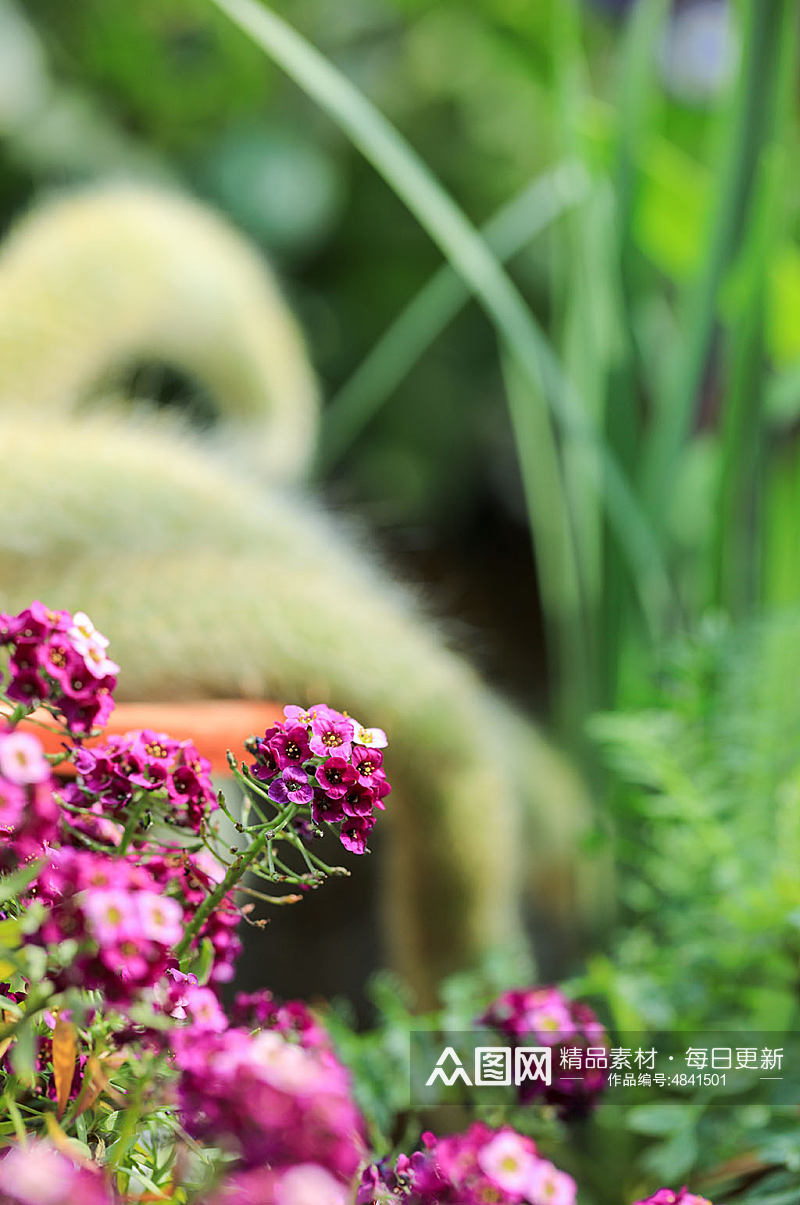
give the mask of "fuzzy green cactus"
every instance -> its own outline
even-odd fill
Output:
[[[206,385],[225,419],[224,439],[258,464],[271,479],[294,480],[305,465],[316,431],[317,389],[300,334],[272,276],[247,243],[211,212],[174,194],[145,188],[113,187],[71,196],[31,214],[12,231],[0,252],[0,412],[25,410],[43,421],[48,413],[70,413],[107,383],[108,374],[134,359],[152,358],[185,370]]]
[[[113,641],[114,657],[123,665],[119,698],[165,700],[246,696],[311,703],[321,697],[392,732],[392,781],[384,907],[392,959],[427,998],[437,977],[493,949],[521,942],[522,881],[531,870],[540,916],[567,929],[578,923],[581,876],[576,849],[590,816],[585,794],[562,761],[536,732],[496,700],[415,602],[319,509],[274,487],[275,465],[297,473],[309,449],[315,409],[314,381],[296,329],[273,282],[253,254],[217,219],[185,200],[137,190],[110,190],[57,202],[21,224],[0,260],[0,607],[18,609],[35,596],[88,612]],[[108,368],[143,353],[178,363],[211,389],[225,423],[212,441],[149,409],[83,407]]]

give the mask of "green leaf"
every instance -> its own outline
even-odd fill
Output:
[[[36,861],[0,878],[0,905],[20,895],[29,884],[35,879],[42,865],[41,861]]]
[[[195,957],[191,964],[190,971],[196,975],[199,983],[205,985],[208,980],[214,960],[214,949],[210,940],[205,936],[202,941]]]
[[[628,1112],[626,1120],[629,1128],[637,1133],[653,1136],[666,1136],[691,1127],[702,1112],[702,1108],[677,1102],[673,1103],[664,1102],[635,1106]]]
[[[693,1167],[698,1157],[698,1138],[693,1128],[687,1127],[676,1130],[665,1142],[652,1147],[646,1151],[642,1159],[643,1166],[664,1182],[679,1182]]]

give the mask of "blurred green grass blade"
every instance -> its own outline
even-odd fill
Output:
[[[763,379],[765,367],[764,324],[765,279],[762,271],[749,281],[750,302],[732,326],[726,375],[725,404],[722,415],[721,448],[719,476],[710,553],[712,578],[711,602],[740,619],[750,611],[758,595],[758,514],[761,504],[759,483],[762,467],[763,443]]]
[[[607,394],[610,342],[614,342],[615,304],[609,293],[613,241],[605,221],[611,199],[606,178],[593,178],[590,193],[585,202],[569,212],[559,230],[553,274],[553,292],[557,306],[558,348],[566,376],[574,385],[598,430],[603,431]],[[564,436],[561,451],[567,503],[576,545],[581,586],[589,619],[585,653],[591,685],[587,710],[606,702],[606,683],[599,677],[600,651],[606,647],[601,614],[606,566],[603,555],[604,511],[599,494],[584,488],[587,469],[585,444]],[[588,67],[584,53],[581,0],[562,0],[553,7],[551,29],[553,88],[558,139],[572,156],[581,154],[580,122],[589,92]]]
[[[707,235],[709,248],[684,304],[682,323],[685,342],[660,406],[645,461],[645,493],[654,521],[665,515],[664,501],[691,425],[711,351],[721,287],[749,213],[753,186],[764,141],[782,38],[795,36],[790,23],[794,9],[791,0],[749,0],[744,43],[745,51],[721,168],[717,174],[717,191]]]
[[[263,48],[309,96],[318,101],[386,180],[470,286],[535,391],[541,390],[552,412],[570,438],[584,442],[591,454],[591,471],[587,473],[587,485],[603,495],[617,537],[625,553],[643,611],[652,630],[659,631],[673,598],[659,546],[632,490],[564,376],[555,356],[519,292],[468,220],[402,136],[341,72],[279,16],[254,0],[211,0]],[[520,458],[533,455],[530,449],[519,448]]]
[[[340,459],[429,347],[469,300],[472,293],[457,272],[447,264],[437,271],[391,324],[346,383],[338,391],[325,408],[318,460],[319,469],[327,471]],[[573,160],[560,165],[538,177],[491,218],[481,230],[482,237],[501,262],[507,261],[587,194],[589,178],[582,164]]]
[[[609,249],[605,258],[609,331],[604,366],[606,392],[603,419],[606,440],[629,479],[636,480],[642,421],[640,367],[634,336],[637,303],[641,295],[638,278],[640,266],[634,235],[634,216],[641,191],[641,160],[656,131],[662,96],[660,76],[654,68],[657,41],[669,12],[669,0],[640,0],[628,12],[622,45],[616,107],[617,127],[612,150],[613,212],[608,224]],[[633,596],[619,549],[605,523],[602,533],[603,587],[600,602],[598,677],[603,692],[601,702],[613,705],[620,691],[620,668],[631,643]]]
[[[501,353],[501,363],[514,435],[518,446],[531,449],[534,455],[522,459],[522,479],[528,513],[539,592],[548,637],[547,646],[559,693],[556,703],[563,731],[573,731],[586,715],[592,698],[590,685],[591,667],[587,638],[587,621],[581,592],[580,575],[558,448],[540,398],[531,398],[529,381],[509,355]]]
[[[719,522],[715,551],[717,602],[735,613],[750,610],[758,603],[772,603],[765,586],[771,581],[769,523],[784,527],[784,516],[768,509],[766,470],[768,428],[766,377],[766,305],[771,269],[777,258],[784,229],[783,199],[787,194],[794,127],[795,91],[798,60],[797,38],[788,36],[790,30],[783,30],[770,109],[766,112],[767,129],[772,141],[761,156],[758,186],[758,203],[730,291],[742,331],[733,330],[734,352],[740,359],[751,340],[750,361],[733,381],[731,402],[724,415],[722,473],[717,511]],[[800,466],[800,452],[794,440],[792,451]],[[800,594],[800,583],[795,584],[794,604]],[[789,519],[794,523],[797,510],[791,509]]]
[[[654,118],[661,92],[661,85],[655,66],[655,50],[658,36],[664,25],[670,6],[669,0],[640,0],[629,14],[622,50],[622,66],[617,109],[618,123],[614,163],[617,200],[618,237],[625,250],[633,235],[633,217],[639,185],[639,167],[643,147],[649,143],[653,130]]]
[[[707,242],[716,173],[655,130],[643,142],[639,150],[637,193],[632,218],[631,238],[640,254],[669,280],[685,290],[694,277]],[[787,231],[770,266],[767,305],[767,342],[770,358],[782,368],[791,368],[800,358],[800,251]],[[610,175],[615,171],[615,108],[591,96],[581,117],[581,130],[585,145],[584,157],[596,160]],[[717,319],[725,325],[729,321],[724,287],[719,301]]]
[[[796,606],[798,598],[798,515],[800,511],[800,458],[796,441],[773,449],[768,478],[766,484],[762,587],[764,603],[774,608]]]
[[[650,136],[658,85],[652,68],[655,39],[665,14],[667,0],[640,0],[627,19],[622,45],[618,103],[610,110],[605,160],[609,176],[597,173],[588,201],[570,211],[560,229],[562,254],[553,277],[561,311],[563,364],[623,472],[634,477],[639,415],[637,363],[633,342],[630,297],[634,289],[631,269],[635,262],[630,219],[638,193],[640,149]],[[565,440],[562,456],[586,602],[594,621],[593,659],[597,704],[606,705],[614,700],[621,645],[631,635],[631,602],[635,597],[627,568],[598,501],[585,488],[585,451]],[[552,39],[555,89],[560,139],[570,154],[586,155],[586,120],[594,105],[589,66],[585,56],[583,7],[579,0],[562,0],[554,11]]]
[[[785,195],[787,156],[778,144],[766,148],[761,157],[757,196],[744,247],[732,277],[728,307],[730,323],[724,409],[721,418],[721,461],[711,556],[713,571],[712,602],[737,617],[746,616],[763,597],[762,589],[764,500],[763,493],[768,421],[766,414],[766,302],[770,269],[781,233],[781,199]],[[792,103],[794,54],[788,52],[792,44],[787,42],[783,58],[780,112],[787,113]]]
[[[777,426],[789,426],[800,420],[800,362],[795,361],[790,366],[774,376],[767,382],[765,393],[765,409],[767,419]]]

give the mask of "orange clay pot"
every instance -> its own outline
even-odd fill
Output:
[[[102,735],[84,742],[89,746],[101,742],[109,735],[122,735],[132,730],[148,728],[180,740],[193,739],[201,756],[209,758],[214,774],[228,773],[226,753],[229,748],[241,759],[243,742],[249,735],[259,735],[272,724],[284,718],[282,706],[276,703],[241,700],[204,700],[184,703],[154,702],[130,702],[117,704]],[[36,711],[31,718],[48,726],[44,728],[24,721],[19,725],[39,737],[47,753],[54,754],[63,750],[64,735],[55,729],[52,717],[45,711]],[[71,766],[57,766],[58,774],[74,774]]]

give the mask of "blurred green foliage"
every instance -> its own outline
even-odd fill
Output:
[[[796,616],[736,629],[721,620],[709,621],[696,636],[671,646],[633,710],[596,717],[591,728],[615,771],[615,846],[622,875],[622,918],[607,953],[590,958],[586,971],[566,985],[573,996],[590,1001],[609,1029],[612,1045],[637,1032],[645,1049],[663,1032],[748,1034],[796,1032],[800,1015],[800,886],[796,869],[800,860],[800,704],[795,670],[800,652],[800,620]],[[535,1137],[545,1153],[577,1177],[583,1205],[614,1205],[643,1196],[654,1183],[688,1184],[714,1201],[744,1201],[757,1205],[791,1205],[800,1189],[800,1142],[796,1106],[772,1110],[761,1104],[709,1106],[700,1093],[669,1089],[649,1104],[602,1103],[589,1120],[565,1122],[531,1107],[508,1110],[482,1104],[479,1090],[463,1106],[448,1106],[447,1127],[455,1129],[477,1115],[494,1124],[504,1120]],[[409,1033],[467,1032],[499,989],[531,982],[531,968],[497,961],[443,983],[441,1009],[420,1017],[401,984],[380,975],[371,987],[377,1022],[368,1032],[354,1033],[349,1009],[343,1003],[326,1018],[345,1059],[353,1067],[378,1150],[409,1149],[426,1126],[441,1127],[441,1105],[431,1116],[407,1106]]]
[[[505,262],[527,305],[528,349],[544,367],[538,383],[523,372],[502,315],[486,303],[503,345],[499,356],[490,324],[396,195],[332,120],[274,65],[269,37],[260,48],[209,0],[29,0],[23,11],[4,0],[0,12],[14,34],[15,88],[0,87],[0,204],[7,220],[40,188],[121,172],[175,180],[220,206],[277,261],[304,323],[329,398],[319,463],[326,489],[383,524],[415,533],[422,573],[437,581],[441,548],[461,533],[458,612],[471,615],[469,597],[485,594],[509,631],[509,677],[519,685],[531,671],[519,650],[539,622],[521,568],[521,532],[530,524],[548,649],[565,727],[599,707],[610,709],[591,725],[620,776],[609,794],[622,884],[623,930],[577,983],[621,1026],[796,1024],[799,935],[800,773],[796,679],[800,631],[796,619],[759,620],[774,607],[800,605],[797,514],[800,497],[800,286],[796,11],[790,0],[737,0],[726,7],[740,52],[724,72],[708,61],[707,75],[724,83],[686,95],[664,67],[664,35],[683,7],[658,0],[608,7],[571,0],[284,0],[274,6],[408,141]],[[598,1202],[620,1201],[619,1166],[629,1166],[628,1196],[651,1174],[673,1180],[708,1173],[729,1157],[749,1150],[761,1171],[712,1189],[761,1205],[796,1202],[799,1155],[793,1122],[754,1113],[731,1120],[674,1108],[600,1121],[577,1173]],[[379,1089],[369,1110],[387,1141],[399,1138],[392,1080],[411,1015],[393,989],[381,993],[382,1023],[369,1036],[336,1029],[346,1054]],[[645,625],[630,545],[632,532],[646,533],[667,581]],[[609,465],[626,484],[629,525],[609,522]],[[446,1015],[466,1017],[487,983],[453,987]],[[554,205],[556,171],[573,172],[574,192]],[[586,427],[563,422],[565,399],[578,407]],[[497,598],[517,594],[523,608],[501,613]],[[512,550],[506,561],[491,560],[487,544]],[[669,646],[681,627],[701,634]],[[529,187],[541,175],[546,198]]]
[[[792,157],[797,144],[794,26],[789,2],[729,4],[731,37],[684,49],[710,82],[691,89],[664,64],[668,22],[679,21],[667,0],[642,0],[629,6],[511,0],[344,0],[334,8],[318,0],[285,0],[274,9],[306,36],[404,134],[469,216],[481,224],[545,170],[567,159],[589,175],[585,195],[505,254],[562,375],[544,377],[539,399],[524,385],[510,398],[526,498],[514,466],[514,437],[502,404],[514,378],[502,374],[489,327],[473,306],[439,321],[443,331],[431,346],[408,344],[391,374],[370,380],[371,397],[354,424],[334,396],[327,425],[335,455],[320,457],[335,497],[368,509],[381,524],[405,527],[426,576],[431,564],[420,552],[461,532],[462,558],[487,525],[532,529],[548,649],[567,723],[596,703],[612,703],[641,663],[640,562],[606,492],[607,469],[589,466],[584,436],[556,421],[548,469],[539,427],[518,418],[547,399],[557,410],[567,381],[608,460],[627,476],[633,496],[617,504],[651,527],[673,591],[657,604],[656,637],[714,604],[742,616],[771,601],[796,602],[799,593],[789,521],[798,473],[794,427],[800,409],[800,260]],[[23,13],[4,0],[27,39],[39,93],[11,113],[1,163],[7,217],[38,187],[115,172],[157,174],[180,182],[216,203],[278,260],[303,319],[328,393],[334,395],[440,262],[424,233],[329,118],[214,3],[30,0]]]

